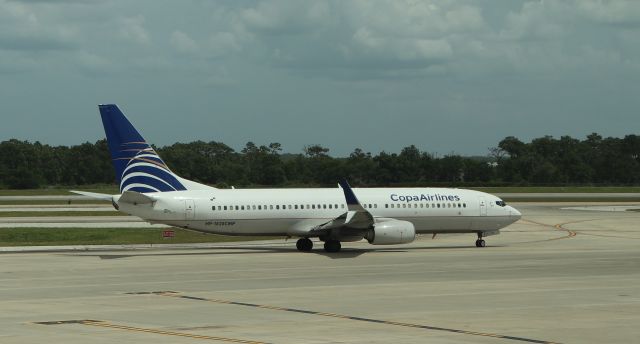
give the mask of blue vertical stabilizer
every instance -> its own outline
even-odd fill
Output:
[[[112,104],[98,105],[107,139],[117,180],[120,186],[120,191],[153,192],[162,192],[186,190],[179,177],[172,172],[154,150],[133,126],[116,105]]]

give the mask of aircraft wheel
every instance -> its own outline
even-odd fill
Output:
[[[308,252],[312,250],[313,246],[313,242],[308,238],[300,238],[296,243],[296,247],[299,251],[304,252]]]
[[[326,240],[324,244],[324,250],[327,252],[339,252],[341,248],[341,244],[339,241],[335,240]]]
[[[485,247],[486,245],[485,241],[481,239],[478,239],[476,242],[476,247]]]

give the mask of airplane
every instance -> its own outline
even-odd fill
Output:
[[[522,214],[496,196],[479,191],[451,188],[352,188],[346,180],[340,180],[337,188],[239,189],[220,189],[185,179],[173,173],[153,148],[140,134],[115,104],[98,105],[119,187],[120,194],[113,195],[79,191],[72,192],[98,199],[111,201],[116,209],[127,214],[137,216],[150,223],[160,224],[208,233],[241,236],[278,236],[298,238],[295,246],[299,251],[308,252],[313,248],[312,238],[322,240],[325,252],[340,252],[342,243],[366,240],[373,245],[393,245],[413,242],[418,234],[472,233],[477,234],[476,247],[485,247],[484,237],[499,234],[499,230],[519,220]]]

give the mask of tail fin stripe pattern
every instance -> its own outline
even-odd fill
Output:
[[[172,190],[180,190],[181,185],[179,181],[172,175],[164,170],[158,169],[157,166],[143,163],[138,163],[128,167],[126,171],[125,170],[126,175],[139,172],[148,175],[152,175],[166,183],[172,187]],[[124,176],[123,180],[126,178]]]
[[[121,192],[130,191],[134,191],[142,193],[151,192],[160,192],[160,190],[155,189],[148,185],[144,184],[137,184],[133,183],[122,189],[121,188]]]
[[[152,179],[146,179],[153,184],[149,185],[152,186],[160,191],[174,191],[179,190],[182,186],[176,178],[172,176],[169,170],[154,164],[143,162],[138,162],[132,159],[129,166],[123,171],[121,185],[121,189],[125,188],[131,182],[128,177],[131,173],[141,173]],[[159,184],[153,180],[161,179],[164,184]],[[133,172],[134,167],[138,172]]]
[[[162,190],[168,187],[171,191],[176,191],[175,188],[162,179],[155,176],[144,173],[137,172],[135,173],[130,173],[124,178],[122,182],[123,184],[138,183],[148,183],[158,189]],[[148,180],[152,178],[154,180]]]
[[[99,107],[108,143],[121,192],[127,191],[148,192],[158,192],[186,190],[179,178],[172,172],[154,150],[144,139],[116,106],[117,105],[100,105]]]

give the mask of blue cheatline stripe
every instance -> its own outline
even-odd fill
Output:
[[[138,172],[146,173],[155,176],[171,185],[175,190],[181,191],[186,189],[177,179],[175,175],[159,167],[153,166],[139,165],[137,166],[133,166],[128,169],[122,177],[121,179],[124,180],[126,176],[131,173]]]
[[[162,192],[173,191],[177,191],[166,183],[162,181],[149,176],[137,175],[139,176],[134,176],[129,178],[122,184],[121,189],[123,189],[127,186],[133,184],[140,184],[149,186],[158,190]]]

